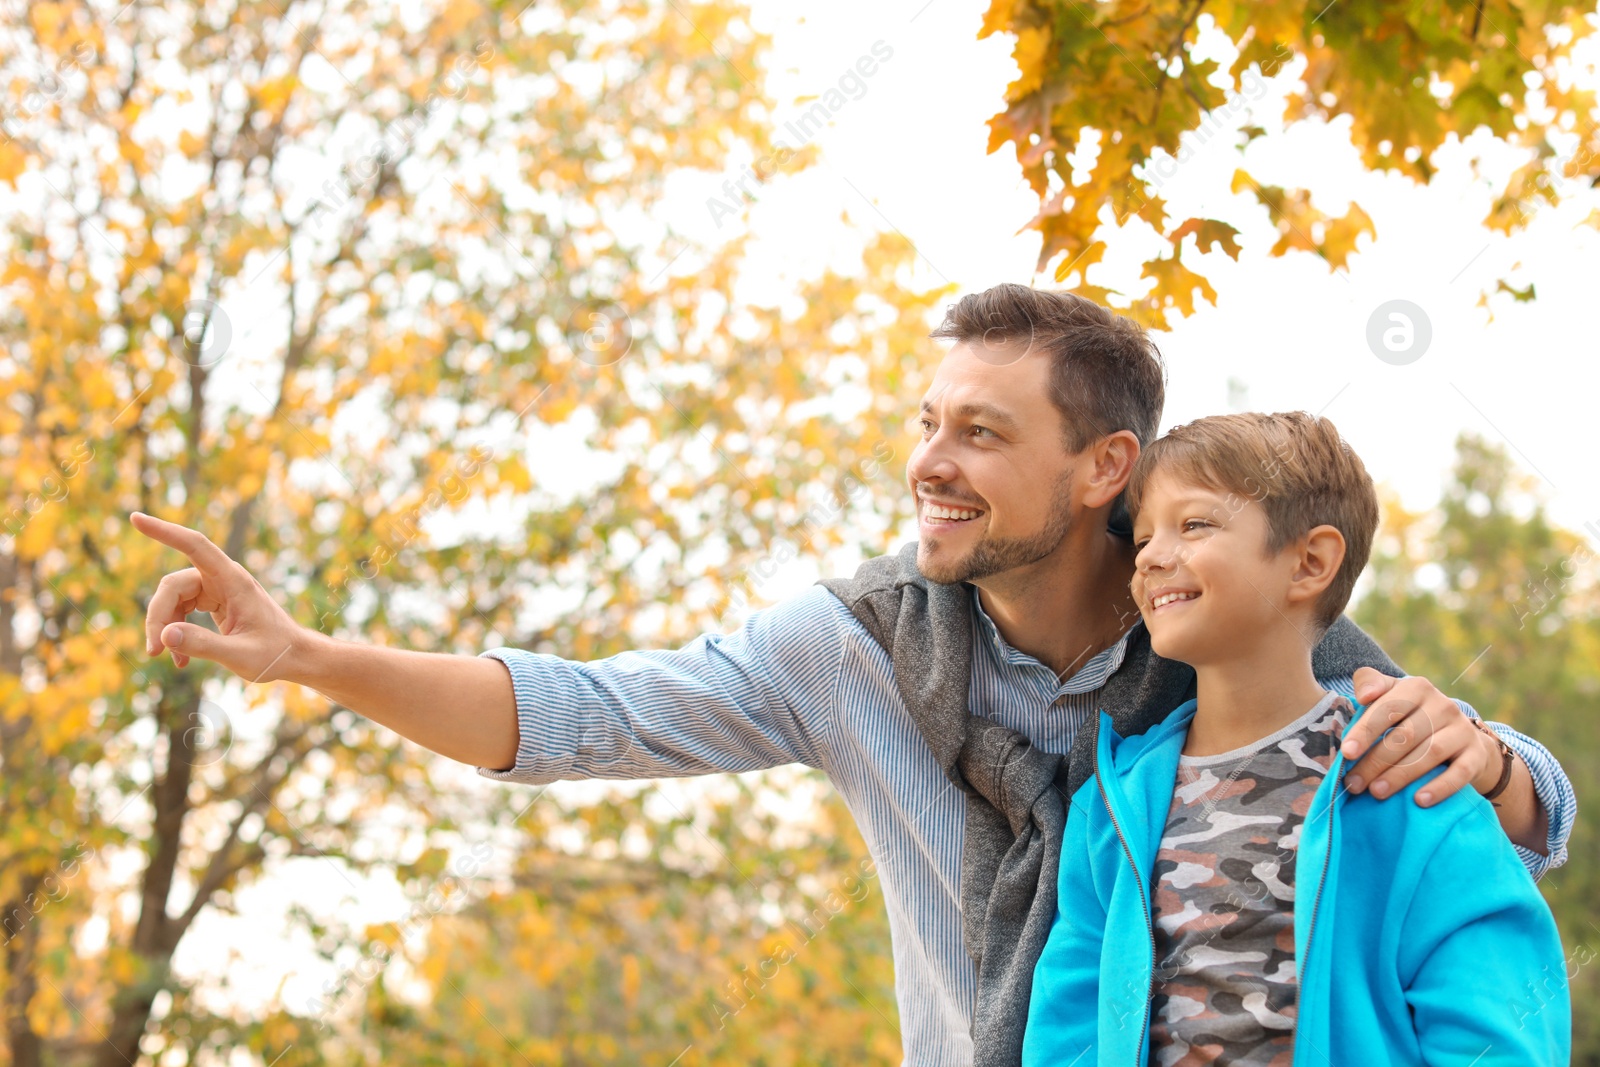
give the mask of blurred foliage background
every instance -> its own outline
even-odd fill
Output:
[[[753,577],[792,557],[887,550],[905,517],[903,411],[928,366],[927,328],[951,292],[913,284],[911,247],[895,233],[867,240],[857,265],[805,279],[780,307],[735,298],[748,263],[743,240],[698,245],[656,220],[670,178],[775,155],[762,60],[770,43],[736,0],[436,0],[427,4],[234,2],[10,3],[1,32],[0,505],[0,1061],[11,1065],[467,1063],[897,1063],[899,1055],[887,929],[871,863],[844,807],[819,778],[799,771],[591,792],[459,788],[460,775],[296,686],[233,687],[142,654],[143,599],[174,561],[124,522],[135,508],[206,530],[309,625],[381,643],[469,652],[503,642],[582,659],[687,640],[758,597]],[[1238,254],[1226,219],[1169,220],[1135,168],[1222,102],[1187,54],[1202,7],[1246,47],[1237,72],[1303,53],[1315,82],[1290,118],[1350,111],[1369,162],[1426,181],[1426,149],[1479,122],[1537,150],[1507,209],[1593,172],[1587,98],[1565,87],[1552,118],[1522,91],[1589,27],[1571,4],[1370,6],[994,3],[983,31],[1015,33],[1020,73],[992,127],[1041,197],[1042,266],[1070,282],[1135,215],[1171,241],[1132,310],[1157,328],[1215,293],[1181,261],[1185,239]],[[1599,689],[1595,576],[1579,533],[1552,528],[1526,480],[1496,448],[1467,439],[1438,511],[1413,515],[1393,504],[1360,618],[1404,665],[1550,744],[1583,791],[1600,749],[1585,711]],[[241,893],[333,868],[345,880],[388,878],[410,904],[404,920],[367,922],[302,902],[261,939],[307,945],[332,977],[315,994],[252,998],[173,964],[215,916],[238,916]],[[1371,225],[1315,215],[1307,190],[1260,190],[1284,237],[1270,254],[1308,252],[1340,264]],[[1594,830],[1587,814],[1547,891],[1572,949],[1595,945]],[[1600,1064],[1593,969],[1579,970],[1579,1062]],[[1087,176],[1070,159],[1081,136],[1101,145]],[[1454,95],[1413,89],[1448,76]],[[1375,58],[1365,41],[1401,42]]]
[[[1600,701],[1600,571],[1596,565],[1600,518],[1582,532],[1563,529],[1547,520],[1539,479],[1516,466],[1504,447],[1470,435],[1457,441],[1457,463],[1436,510],[1412,514],[1394,499],[1384,501],[1382,529],[1365,580],[1372,584],[1352,613],[1406,671],[1428,677],[1493,720],[1508,723],[1541,741],[1560,759],[1578,795],[1579,813],[1565,865],[1547,874],[1540,884],[1561,928],[1573,998],[1574,1064],[1600,1064],[1600,981],[1595,964],[1600,945],[1595,906],[1600,903],[1600,835],[1587,787],[1600,778],[1600,732],[1588,712]],[[1531,990],[1507,989],[1507,1001],[1535,1010],[1540,999]]]

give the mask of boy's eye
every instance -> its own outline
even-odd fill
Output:
[[[1194,529],[1207,527],[1211,525],[1208,521],[1200,519],[1190,519],[1183,522],[1183,530],[1191,533]]]
[[[1147,538],[1142,540],[1138,540],[1134,542],[1133,547],[1135,548],[1136,554],[1142,550],[1149,543],[1149,539]]]

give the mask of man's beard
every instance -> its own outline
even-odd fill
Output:
[[[1030,537],[996,538],[984,537],[961,558],[930,561],[924,552],[919,552],[918,567],[928,580],[943,584],[974,581],[1037,562],[1053,553],[1067,537],[1071,524],[1070,491],[1073,471],[1068,470],[1059,477],[1050,492],[1051,509],[1041,530]]]

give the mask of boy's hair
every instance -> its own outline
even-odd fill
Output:
[[[1300,412],[1270,414],[1246,413],[1207,417],[1176,427],[1141,452],[1135,464],[1125,491],[1130,515],[1136,519],[1149,481],[1158,471],[1186,484],[1247,496],[1263,506],[1269,529],[1266,554],[1271,556],[1318,525],[1331,525],[1344,536],[1346,551],[1336,576],[1316,602],[1318,625],[1325,629],[1345,610],[1355,582],[1367,563],[1378,521],[1378,504],[1374,485],[1362,462],[1329,420]]]
[[[1010,344],[1039,349],[1051,356],[1050,399],[1063,416],[1067,450],[1078,453],[1099,438],[1125,429],[1134,433],[1142,448],[1156,436],[1164,401],[1165,374],[1159,351],[1142,326],[1091,300],[1066,291],[1039,290],[1015,283],[1004,283],[967,296],[947,308],[944,320],[930,336],[965,343]]]

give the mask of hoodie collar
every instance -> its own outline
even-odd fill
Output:
[[[1146,733],[1123,737],[1117,733],[1109,714],[1100,710],[1097,769],[1109,804],[1132,845],[1149,864],[1170,802],[1184,740],[1198,703],[1191,697]],[[1321,868],[1329,808],[1342,806],[1349,793],[1341,783],[1346,760],[1336,746],[1333,761],[1316,792],[1305,822],[1310,832],[1314,820],[1321,833],[1312,833],[1317,869]],[[1344,696],[1352,709],[1351,725],[1365,708]],[[1103,773],[1108,766],[1114,773]]]

